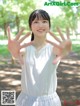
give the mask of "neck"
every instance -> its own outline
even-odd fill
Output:
[[[45,42],[46,36],[44,37],[36,37],[35,35],[34,39],[34,43],[32,44],[36,47],[35,48],[39,50],[40,49],[45,45],[46,45],[46,40]]]

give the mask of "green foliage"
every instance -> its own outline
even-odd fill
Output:
[[[10,55],[10,54],[7,48],[7,45],[0,45],[0,56],[6,57]]]
[[[75,45],[77,44],[73,44],[72,49],[72,50],[80,55],[80,44]]]
[[[6,40],[7,38],[7,36],[0,36],[0,40]]]
[[[75,13],[72,6],[60,6],[61,11],[62,9],[62,14],[56,17],[52,17],[52,22],[51,20],[52,24],[52,30],[56,30],[57,25],[58,26],[62,28],[62,29],[66,29],[64,28],[69,27],[73,33],[74,31],[76,35],[77,24],[79,20],[80,22],[80,6],[76,6],[78,7],[75,6],[76,10],[77,10]],[[72,2],[69,0],[65,0],[65,2]],[[80,4],[80,1],[79,0],[75,0],[75,2],[79,2]]]
[[[59,15],[61,16],[53,17],[51,18],[52,30],[52,31],[56,31],[56,28],[59,27],[60,27],[64,32],[66,28],[69,27],[69,22],[68,24],[66,17],[65,19],[64,15]]]
[[[75,2],[79,2],[80,4],[80,0],[75,0]]]
[[[60,8],[61,8],[65,15],[65,19],[67,19],[67,21],[70,27],[73,29],[75,29],[76,28],[76,24],[75,23],[76,22],[76,17],[73,11],[71,6],[64,6]],[[75,25],[74,24],[75,24]]]
[[[34,8],[35,10],[35,5],[33,1],[33,0],[32,1],[28,0],[3,0],[3,4],[0,4],[0,28],[3,28],[4,30],[4,34],[6,34],[6,29],[9,24],[11,27],[15,27],[16,26],[17,27],[17,31],[19,31],[20,27],[25,26],[23,27],[29,28],[27,27],[28,25],[28,19],[29,15]]]

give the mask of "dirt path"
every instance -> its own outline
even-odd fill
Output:
[[[59,95],[63,104],[64,104],[63,102],[67,102],[67,105],[62,105],[65,106],[78,106],[76,101],[78,101],[79,100],[80,102],[80,60],[80,56],[79,56],[75,53],[71,53],[71,54],[64,59],[63,59],[59,65],[57,73],[58,77],[58,87],[57,91]],[[15,64],[13,65],[11,64],[11,60],[9,59],[0,58],[1,59],[0,62],[0,91],[3,90],[15,90],[17,94],[17,96],[19,95],[21,88],[21,84],[20,86],[21,82],[20,80],[21,78],[21,66],[20,68],[19,64]]]
[[[69,56],[62,60],[58,68],[58,88],[57,90],[59,95],[60,95],[62,102],[64,102],[64,100],[67,101],[67,105],[64,106],[78,106],[77,104],[79,104],[79,105],[80,106],[80,55],[79,57],[78,55],[74,53],[70,55]],[[79,103],[77,103],[78,101]]]

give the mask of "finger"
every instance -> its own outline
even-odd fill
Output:
[[[19,42],[20,44],[24,39],[25,41],[25,38],[29,36],[31,33],[29,31],[25,36],[20,39]]]
[[[7,34],[8,38],[8,39],[12,39],[11,38],[10,34],[11,36],[10,31],[10,26],[9,25],[7,29],[8,33],[8,36]]]
[[[62,39],[62,40],[66,40],[65,39],[59,27],[57,27],[57,31],[58,31]]]
[[[70,39],[70,37],[69,34],[70,36],[69,29],[70,28],[66,28],[67,39]]]
[[[49,43],[50,43],[50,44],[55,46],[56,47],[60,49],[63,49],[63,47],[55,43],[48,40],[45,41]]]
[[[53,33],[49,31],[49,33],[53,38],[54,36],[55,41],[56,40],[60,43],[61,43],[60,39],[53,34]]]
[[[59,57],[55,57],[57,58],[53,60],[53,64],[57,64],[62,58],[62,56],[57,56]]]
[[[24,28],[21,28],[21,29],[17,35],[15,39],[16,40],[18,40],[23,32],[24,30]]]
[[[23,44],[24,45],[21,45],[20,49],[24,48],[33,44],[34,41],[31,41],[31,42]]]

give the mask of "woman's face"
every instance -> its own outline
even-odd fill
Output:
[[[34,36],[39,36],[37,37],[45,36],[46,36],[46,35],[50,28],[49,27],[49,21],[47,20],[45,20],[41,18],[39,19],[35,18],[33,22],[32,20],[31,29],[34,34]]]

